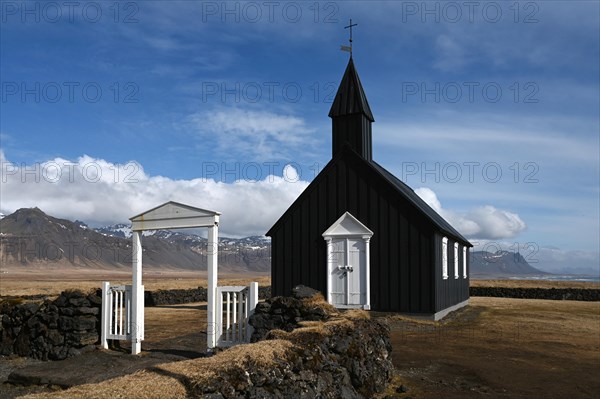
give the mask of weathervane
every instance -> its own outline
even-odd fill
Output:
[[[356,26],[359,24],[354,24],[352,23],[352,19],[350,19],[350,21],[349,25],[344,27],[346,29],[350,28],[349,29],[350,34],[349,41],[350,45],[349,46],[341,45],[341,50],[344,51],[349,52],[351,57],[352,57],[352,41],[353,43],[352,34],[352,27]]]

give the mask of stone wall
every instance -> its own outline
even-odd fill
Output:
[[[600,289],[566,288],[518,288],[496,287],[470,287],[470,296],[499,297],[513,298],[530,299],[561,300],[590,301],[600,301]]]
[[[385,389],[393,374],[389,328],[385,322],[370,319],[367,312],[361,311],[339,312],[324,301],[321,294],[307,287],[299,286],[294,289],[291,297],[274,297],[260,304],[249,322],[255,329],[252,340],[259,344],[284,340],[293,344],[273,367],[249,368],[241,361],[237,369],[228,371],[208,389],[200,389],[198,394],[218,398],[248,397],[253,398],[265,397],[288,398],[294,397],[369,398]],[[248,351],[257,351],[249,344]],[[245,376],[241,384],[239,378]]]
[[[145,291],[145,307],[168,305],[171,305],[207,301],[207,288],[203,287],[199,287],[194,289],[177,289],[167,290]],[[265,299],[271,296],[271,286],[259,286],[259,299]]]
[[[0,303],[0,355],[16,355],[45,360],[59,360],[76,355],[84,351],[92,350],[99,341],[101,306],[101,292],[97,291],[89,294],[85,294],[79,291],[68,291],[62,293],[56,300],[46,300],[42,303],[15,303],[16,301],[4,301]]]
[[[269,331],[278,329],[289,332],[299,327],[303,321],[323,321],[329,319],[333,314],[337,314],[336,309],[325,303],[321,293],[311,288],[300,285],[293,289],[292,297],[277,297],[269,298],[264,301],[257,304],[254,314],[250,318],[249,323],[253,326],[254,330],[251,338],[251,342],[256,342],[265,338]]]

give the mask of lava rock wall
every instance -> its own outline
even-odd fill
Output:
[[[600,290],[596,289],[574,288],[519,288],[497,287],[470,287],[470,296],[497,297],[529,299],[562,300],[589,301],[600,301]]]
[[[203,287],[199,287],[194,289],[177,289],[167,290],[145,291],[145,307],[181,304],[207,301],[207,288]],[[271,286],[259,286],[259,299],[269,298],[271,295]]]
[[[16,355],[34,358],[42,360],[60,360],[94,349],[99,340],[101,309],[101,292],[97,291],[90,294],[85,294],[79,291],[68,291],[60,294],[56,300],[47,300],[42,303],[14,303],[14,301],[5,301],[0,304],[0,355]]]

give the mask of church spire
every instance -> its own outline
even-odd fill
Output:
[[[372,160],[372,143],[371,124],[374,120],[372,113],[351,56],[328,116],[332,118],[333,156],[347,144],[367,160]]]

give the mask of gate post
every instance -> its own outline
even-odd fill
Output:
[[[133,231],[132,249],[133,253],[132,266],[133,271],[132,286],[132,312],[131,310],[132,319],[130,322],[132,350],[132,354],[139,354],[141,351],[141,341],[143,336],[144,300],[144,292],[141,284],[142,276],[142,256],[141,231]]]
[[[208,283],[207,302],[207,350],[212,351],[216,346],[217,331],[221,327],[216,324],[216,313],[217,312],[215,299],[217,287],[218,253],[218,222],[215,222],[215,224],[208,228],[207,259]]]
[[[113,303],[109,303],[109,296],[110,282],[103,282],[102,287],[102,298],[101,329],[101,345],[103,349],[108,349],[108,343],[107,338],[109,331],[108,332],[110,317],[110,311]]]
[[[253,314],[256,306],[258,302],[258,282],[251,282],[250,285],[248,295],[248,311],[246,317],[246,327],[247,325],[246,332],[247,336],[246,337],[246,342],[249,342],[253,332],[253,327],[249,323],[249,319]]]

